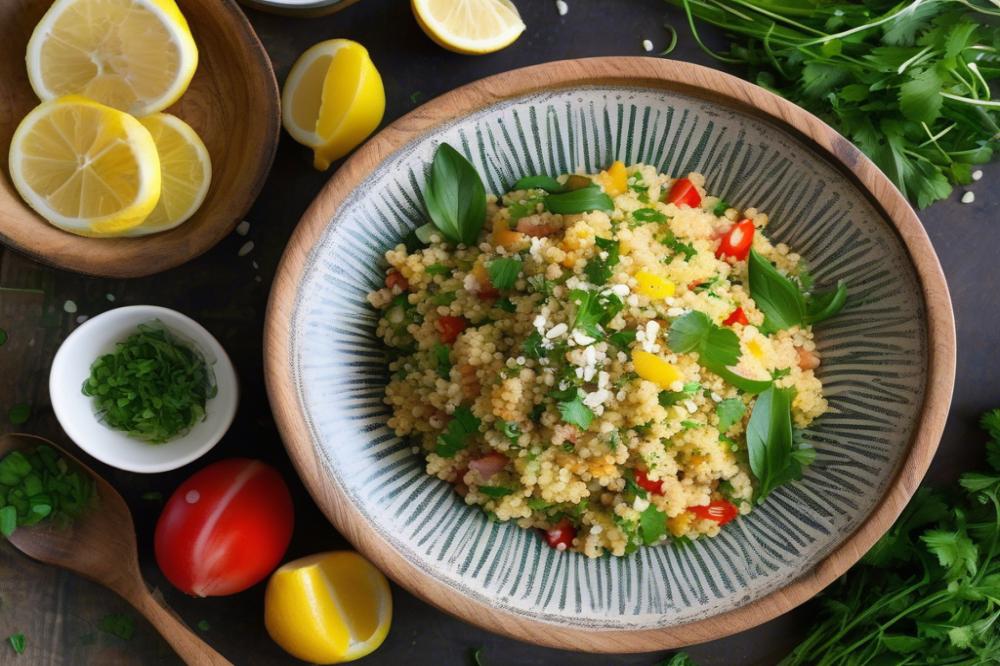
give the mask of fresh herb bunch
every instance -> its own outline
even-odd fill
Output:
[[[9,538],[17,527],[34,525],[44,520],[70,522],[90,506],[95,494],[93,480],[85,473],[71,465],[50,446],[40,445],[30,450],[9,452],[0,462],[0,534]]]
[[[953,184],[971,183],[971,166],[989,161],[1000,141],[1000,102],[992,98],[988,82],[1000,75],[1000,11],[983,0],[934,0],[845,2],[829,0],[667,0],[684,9],[693,35],[699,46],[717,60],[745,67],[750,79],[818,115],[850,139],[884,171],[900,190],[921,208],[950,195]],[[734,39],[727,52],[717,53],[703,43],[694,19],[716,25]]]
[[[967,473],[960,478],[959,487],[949,494],[922,487],[891,529],[863,559],[818,600],[824,609],[808,636],[784,662],[782,666],[851,666],[863,664],[972,665],[1000,663],[1000,409],[985,413],[981,422],[991,438],[986,447],[989,473]]]
[[[163,443],[189,431],[192,426],[205,417],[205,403],[217,393],[213,378],[203,357],[190,347],[178,341],[162,325],[139,325],[137,332],[118,344],[116,350],[97,359],[91,369],[91,374],[82,387],[83,393],[94,398],[99,416],[112,428],[124,431],[131,437],[151,443]]]

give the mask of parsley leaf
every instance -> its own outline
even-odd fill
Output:
[[[459,452],[468,446],[469,438],[477,434],[481,422],[467,406],[460,406],[455,411],[444,433],[438,436],[435,454],[445,458],[453,457]]]
[[[636,339],[636,330],[625,330],[619,331],[609,336],[608,341],[622,351],[627,351]]]
[[[720,401],[716,406],[716,410],[719,420],[718,428],[720,432],[725,433],[736,423],[740,421],[745,412],[745,406],[742,400],[738,398],[730,398]]]
[[[679,241],[672,232],[668,232],[660,241],[661,243],[675,254],[683,254],[686,261],[690,261],[693,257],[697,255],[697,251],[692,245]]]
[[[543,346],[543,336],[536,330],[527,337],[522,345],[522,349],[527,357],[537,360],[545,356],[545,350]]]
[[[513,444],[517,444],[521,434],[520,426],[517,423],[500,420],[497,423],[500,432]]]
[[[597,237],[595,241],[598,251],[595,256],[588,260],[585,269],[585,274],[591,283],[597,285],[605,285],[613,273],[613,268],[620,262],[620,243],[615,240]],[[601,258],[602,253],[606,254],[606,258]]]
[[[15,653],[19,655],[24,653],[26,646],[26,640],[23,633],[16,633],[8,636],[8,641]]]
[[[507,290],[512,289],[522,268],[522,261],[519,259],[505,257],[496,259],[488,263],[487,270],[490,282],[497,290]]]
[[[497,486],[479,486],[478,491],[483,494],[493,498],[501,498],[512,493],[514,491],[509,488]]]
[[[666,533],[666,515],[651,504],[641,512],[639,520],[639,532],[645,545],[652,545],[658,542]]]
[[[920,538],[937,558],[940,564],[947,569],[946,580],[956,580],[963,575],[973,576],[977,573],[978,559],[978,548],[965,533],[964,527],[956,531],[928,530]]]
[[[449,379],[452,366],[450,359],[450,347],[439,343],[430,350],[434,359],[436,370],[439,376],[445,379]]]
[[[563,421],[569,424],[578,426],[582,430],[587,430],[594,418],[594,414],[592,410],[584,404],[578,392],[572,399],[557,402],[557,407]]]
[[[759,393],[772,385],[772,380],[756,380],[743,377],[728,368],[738,363],[740,354],[739,338],[731,329],[715,325],[707,315],[699,311],[691,311],[673,321],[668,332],[668,342],[671,349],[678,353],[696,351],[699,355],[698,361],[702,366],[720,376],[726,381],[741,390],[751,393]]]
[[[668,219],[666,215],[652,208],[644,208],[633,211],[631,214],[632,218],[637,222],[644,224],[653,223],[664,223]]]
[[[127,641],[133,637],[135,630],[135,624],[134,620],[130,615],[113,613],[105,616],[99,622],[99,629]]]

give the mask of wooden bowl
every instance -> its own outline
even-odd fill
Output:
[[[9,179],[8,160],[11,137],[23,117],[40,102],[30,86],[24,63],[26,46],[34,27],[51,3],[45,0],[5,0],[0,3],[0,227],[0,241],[41,262],[82,273],[110,277],[141,277],[175,267],[207,251],[234,229],[250,207],[263,186],[276,151],[280,127],[279,93],[270,60],[242,11],[233,0],[176,0],[189,24],[199,50],[199,65],[190,87],[178,103],[166,110],[185,120],[199,133],[211,156],[214,177],[203,205],[189,221],[170,231],[139,238],[91,239],[64,232],[46,222],[24,203]]]
[[[928,237],[905,199],[866,157],[824,123],[787,101],[734,77],[696,65],[651,58],[600,58],[544,64],[487,78],[435,99],[384,129],[341,167],[308,210],[290,240],[274,283],[265,329],[266,378],[273,411],[289,452],[313,497],[337,528],[383,571],[414,594],[472,623],[519,639],[567,649],[614,652],[657,650],[715,639],[762,623],[804,602],[847,570],[888,529],[918,486],[938,445],[950,403],[955,371],[955,330],[947,286]],[[424,473],[423,461],[387,427],[385,350],[373,331],[377,317],[365,301],[366,292],[383,285],[385,262],[380,255],[426,219],[419,192],[436,145],[444,141],[462,147],[492,192],[505,192],[521,175],[599,170],[615,159],[652,164],[672,176],[698,170],[707,177],[707,189],[739,208],[754,206],[770,214],[769,236],[803,254],[821,286],[845,279],[850,294],[844,311],[815,329],[823,362],[819,372],[831,410],[802,433],[818,453],[801,482],[783,485],[751,513],[690,546],[641,548],[629,557],[593,559],[549,548],[536,532],[489,521],[478,507],[468,507],[449,485]]]

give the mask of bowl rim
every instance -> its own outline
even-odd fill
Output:
[[[194,319],[176,310],[156,305],[129,305],[111,309],[89,319],[71,332],[62,342],[53,358],[49,374],[48,388],[53,412],[67,437],[89,455],[109,466],[134,473],[160,473],[180,468],[202,457],[216,446],[226,434],[234,421],[239,403],[239,383],[235,368],[225,349],[212,333]],[[68,353],[85,339],[100,335],[103,327],[112,326],[116,337],[134,329],[135,323],[122,321],[139,315],[148,320],[160,320],[166,328],[175,335],[189,338],[188,343],[194,345],[201,354],[208,352],[217,360],[213,369],[217,385],[231,391],[232,397],[225,400],[218,400],[216,406],[223,410],[216,428],[206,433],[203,440],[186,453],[161,462],[139,463],[125,462],[113,455],[108,455],[108,449],[84,436],[77,424],[79,417],[72,414],[67,393],[79,393],[78,384],[68,385],[60,381],[64,372],[79,361],[67,357]],[[170,447],[189,437],[191,432],[182,437],[157,445],[133,440],[140,446]],[[94,421],[99,423],[96,414],[92,414]],[[116,437],[124,436],[115,432]]]
[[[302,217],[285,250],[275,276],[266,314],[264,337],[265,380],[276,423],[294,465],[314,500],[335,527],[360,551],[403,588],[444,611],[495,633],[550,647],[599,652],[640,652],[674,648],[724,637],[764,623],[807,601],[846,571],[889,529],[918,487],[937,449],[951,403],[956,361],[955,323],[946,280],[927,234],[908,201],[863,153],[821,120],[787,100],[729,74],[695,64],[658,58],[613,56],[551,62],[505,72],[470,83],[434,99],[394,121],[365,144],[332,176]],[[346,492],[325,475],[304,418],[294,383],[290,342],[296,297],[311,253],[341,203],[381,163],[405,145],[447,123],[500,101],[540,91],[609,84],[667,90],[714,102],[766,120],[796,135],[852,181],[896,231],[915,268],[926,309],[928,337],[926,390],[908,452],[879,501],[861,524],[823,559],[782,588],[745,605],[708,618],[656,629],[596,630],[545,623],[519,616],[466,597],[404,559],[391,544],[370,529]]]
[[[241,196],[235,197],[241,204],[225,222],[216,222],[193,234],[185,235],[184,226],[141,237],[119,237],[99,238],[85,237],[59,230],[58,243],[50,240],[48,245],[38,243],[30,234],[7,233],[8,229],[0,229],[0,243],[40,263],[85,275],[114,278],[145,277],[177,267],[206,253],[229,235],[250,210],[263,189],[275,160],[280,137],[280,92],[271,60],[248,18],[235,0],[216,0],[217,9],[210,11],[232,25],[240,34],[242,47],[246,49],[252,61],[252,70],[259,72],[262,88],[252,90],[264,110],[257,117],[264,140],[256,154],[260,157],[245,172],[246,187]],[[40,224],[50,225],[20,197],[11,181],[5,155],[0,161],[0,180],[6,180],[13,204],[21,206],[23,214],[35,217]],[[209,39],[210,32],[203,30],[199,40]],[[162,112],[175,113],[174,104]],[[196,33],[201,25],[192,22]],[[201,0],[187,0],[193,4]],[[6,215],[0,210],[0,219]],[[181,12],[186,9],[182,1]]]

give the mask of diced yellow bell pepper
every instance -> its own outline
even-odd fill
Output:
[[[638,283],[636,291],[641,295],[646,296],[651,299],[663,299],[671,297],[675,292],[675,287],[674,283],[656,274],[645,271],[639,271],[634,275]]]
[[[686,511],[678,515],[667,520],[667,526],[672,535],[676,537],[683,536],[688,529],[694,517],[690,512]]]
[[[764,352],[759,342],[755,340],[751,340],[746,343],[747,350],[757,359],[763,359]]]
[[[610,196],[616,196],[625,193],[627,189],[627,175],[626,168],[623,162],[619,161],[615,161],[606,171],[602,171],[598,177],[606,192]]]
[[[683,374],[678,368],[656,355],[642,350],[633,350],[632,355],[632,361],[636,372],[641,378],[652,382],[664,389],[669,389],[674,382],[683,379]]]

